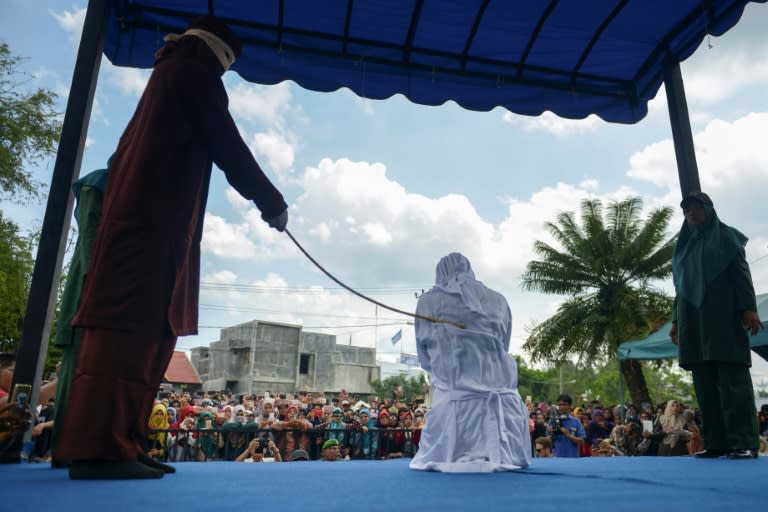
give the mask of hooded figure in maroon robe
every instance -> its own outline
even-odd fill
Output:
[[[287,224],[287,204],[259,166],[241,137],[228,109],[228,99],[221,77],[240,53],[242,45],[233,32],[218,19],[207,15],[193,21],[183,35],[168,34],[165,46],[158,51],[153,73],[113,156],[110,182],[79,309],[71,325],[82,329],[82,345],[77,362],[57,459],[71,462],[71,478],[156,478],[175,469],[147,458],[141,450],[151,403],[172,355],[177,336],[197,334],[200,257],[204,215],[213,163],[223,170],[229,183],[244,197],[254,201],[266,223],[282,232]]]

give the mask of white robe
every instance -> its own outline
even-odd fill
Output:
[[[431,372],[432,402],[416,455],[409,464],[412,469],[452,472],[488,472],[520,469],[529,465],[531,460],[531,445],[528,424],[528,411],[517,390],[517,363],[507,354],[511,329],[511,314],[505,298],[476,280],[464,256],[453,253],[454,261],[458,255],[468,271],[448,276],[442,274],[438,265],[438,285],[420,297],[417,314],[465,323],[467,329],[416,319],[417,350],[422,368]]]

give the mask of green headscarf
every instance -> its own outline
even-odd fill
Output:
[[[672,261],[673,277],[676,293],[697,308],[701,307],[709,284],[726,269],[737,255],[746,245],[748,238],[737,230],[720,221],[713,207],[707,204],[702,204],[705,215],[705,222],[700,226],[692,226],[685,220],[678,237]]]
[[[212,428],[216,429],[215,416],[211,412],[206,411],[199,413],[197,427],[200,430],[198,440],[198,446],[204,453],[207,459],[213,459],[215,455],[218,444],[218,438],[220,434],[214,432],[206,431],[206,420],[210,419],[212,424]]]

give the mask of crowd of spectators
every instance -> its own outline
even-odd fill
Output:
[[[367,398],[342,393],[329,399],[325,395],[302,392],[291,394],[235,396],[229,392],[196,395],[171,393],[160,397],[156,402],[149,420],[150,432],[146,445],[147,454],[163,461],[195,461],[228,460],[246,462],[270,462],[308,460],[382,459],[413,456],[417,449],[426,411],[419,403],[402,401],[396,394],[392,399]]]
[[[598,400],[593,400],[572,408],[572,398],[566,394],[559,396],[556,404],[541,403],[537,406],[530,400],[526,401],[530,413],[529,422],[533,451],[537,457],[640,456],[672,456],[691,455],[704,450],[704,432],[702,428],[700,411],[689,408],[680,400],[671,399],[654,406],[649,403],[644,403],[638,406],[628,402],[622,405],[607,405]],[[768,403],[758,411],[760,435],[759,455],[768,455]]]
[[[153,440],[149,439],[148,450],[157,449],[159,437],[165,440],[160,452],[152,454],[164,460],[238,460],[269,461],[381,459],[412,456],[418,448],[420,433],[425,424],[427,409],[420,403],[401,401],[396,393],[392,399],[380,400],[376,397],[367,397],[367,401],[343,393],[328,399],[323,395],[300,392],[292,395],[233,397],[225,392],[209,397],[172,394],[157,401],[155,409],[168,415],[168,426],[156,430]],[[571,396],[561,394],[553,405],[529,402],[531,442],[536,456],[573,457],[604,456],[676,456],[693,454],[703,449],[703,436],[699,412],[674,399],[652,406],[649,402],[636,406],[628,402],[621,406],[605,404],[596,399],[573,407]],[[762,455],[768,455],[765,437],[768,433],[768,405],[759,410]]]
[[[334,396],[300,391],[292,394],[235,395],[229,392],[207,393],[160,393],[154,404],[148,423],[149,431],[145,445],[146,453],[159,460],[169,462],[224,460],[243,462],[287,462],[310,460],[382,459],[413,456],[418,448],[421,432],[427,420],[428,409],[421,401],[405,400],[396,391],[389,400],[371,396],[363,398],[343,392]],[[594,400],[573,406],[572,398],[564,393],[552,404],[527,400],[532,448],[536,457],[641,456],[676,456],[693,454],[703,449],[703,435],[699,412],[679,400],[671,399],[654,406],[649,403],[613,405]],[[55,403],[51,397],[28,416],[35,445],[28,459],[35,461],[49,460],[50,431]],[[760,439],[759,455],[768,455],[768,405],[763,405],[758,412]],[[10,406],[0,411],[0,441],[20,432],[18,423],[10,420]]]

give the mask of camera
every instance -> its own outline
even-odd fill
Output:
[[[549,420],[548,422],[554,436],[561,435],[562,433],[563,423],[568,417],[567,415],[561,414],[557,405],[552,404],[549,409]]]

